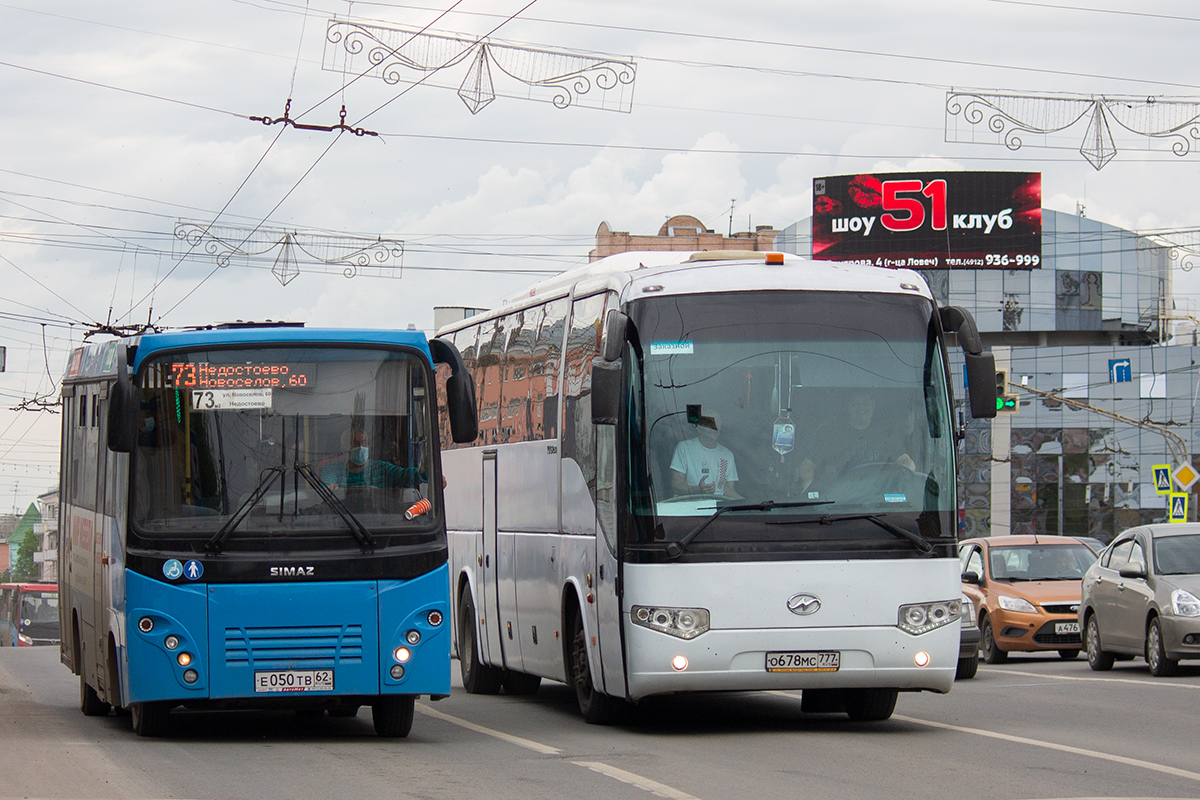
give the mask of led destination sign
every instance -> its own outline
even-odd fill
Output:
[[[227,364],[214,364],[207,362],[184,363],[186,362],[171,363],[167,381],[168,388],[205,389],[259,389],[303,387],[308,385],[312,364],[261,363]]]

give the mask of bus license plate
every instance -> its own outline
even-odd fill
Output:
[[[285,670],[283,671],[256,671],[254,677],[255,693],[284,693],[334,691],[333,670]]]
[[[1055,625],[1055,633],[1059,635],[1066,634],[1080,634],[1080,626],[1078,622],[1057,622]]]
[[[840,651],[795,651],[791,652],[766,652],[766,672],[813,672],[836,671],[840,668]]]

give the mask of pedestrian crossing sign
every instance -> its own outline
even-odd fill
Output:
[[[1171,466],[1168,464],[1162,464],[1152,466],[1155,490],[1157,494],[1166,494],[1172,492],[1171,475]]]
[[[1188,495],[1185,493],[1171,493],[1169,504],[1169,522],[1174,523],[1182,523],[1187,521],[1187,505]]]

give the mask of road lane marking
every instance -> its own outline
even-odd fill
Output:
[[[652,793],[658,796],[675,800],[699,800],[696,797],[666,785],[601,762],[587,762],[580,761],[572,763]]]
[[[1098,751],[1008,734],[898,715],[891,718],[901,721],[963,733],[971,734],[1031,746],[1095,758],[1193,780],[1200,781],[1200,773],[1194,772],[1156,763]]]
[[[1005,669],[986,670],[993,674],[1010,674],[1049,680],[1112,682],[1126,684],[1137,684],[1150,686],[1178,688],[1200,690],[1200,683],[1181,683],[1156,679],[1152,680],[1132,678],[1126,678],[1091,676],[1070,676],[1050,675],[1003,668]]]
[[[539,753],[545,755],[560,755],[562,750],[527,739],[484,727],[433,709],[424,704],[416,704],[416,710],[424,714],[479,733],[496,738]]]
[[[543,755],[557,756],[563,754],[561,749],[485,727],[434,709],[423,703],[417,703],[414,710],[426,715],[533,751]],[[653,780],[601,762],[577,761],[572,763],[639,788],[670,800],[700,800],[694,796]]]

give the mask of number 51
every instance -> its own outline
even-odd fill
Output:
[[[907,180],[885,181],[882,185],[883,196],[882,207],[885,212],[907,212],[907,216],[899,217],[891,213],[882,214],[881,221],[886,229],[899,232],[916,230],[924,224],[926,212],[924,203],[919,198],[899,196],[903,193],[918,193],[931,199],[931,226],[933,230],[945,230],[947,226],[947,187],[945,179],[937,179],[924,184],[919,180]]]

